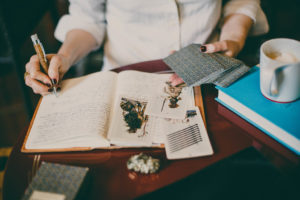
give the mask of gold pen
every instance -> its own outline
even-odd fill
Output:
[[[37,34],[35,34],[31,36],[32,41],[34,46],[34,48],[37,54],[41,65],[45,73],[48,75],[48,63],[45,52],[43,46],[38,37]],[[50,79],[52,84],[53,90],[53,92],[57,98],[58,94],[57,96],[57,90],[56,83],[51,79]]]

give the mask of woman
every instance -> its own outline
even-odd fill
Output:
[[[91,51],[95,50],[104,43],[104,63],[103,70],[107,70],[124,65],[149,60],[164,58],[174,51],[193,43],[206,44],[201,47],[201,51],[209,53],[216,52],[221,52],[228,56],[234,57],[240,52],[244,45],[248,33],[256,35],[268,32],[268,25],[264,14],[261,9],[259,0],[229,0],[223,5],[221,0],[128,0],[70,0],[69,14],[62,17],[59,22],[55,32],[55,37],[63,43],[57,54],[48,55],[50,62],[48,76],[40,71],[38,58],[35,54],[26,65],[25,83],[31,87],[35,93],[46,95],[51,91],[51,83],[50,78],[56,82],[60,81],[71,66]],[[183,81],[178,77],[174,75],[170,80],[175,84]]]

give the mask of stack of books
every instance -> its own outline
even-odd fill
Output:
[[[281,103],[273,102],[264,97],[260,91],[259,82],[259,67],[253,67],[247,74],[231,85],[226,88],[215,86],[218,90],[218,96],[216,100],[223,105],[264,132],[277,141],[296,153],[298,155],[300,155],[300,125],[299,121],[300,117],[300,100],[289,103]]]

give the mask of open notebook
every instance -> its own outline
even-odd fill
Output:
[[[126,71],[118,73],[108,71],[106,72],[99,72],[77,78],[66,80],[62,82],[62,89],[57,98],[53,95],[47,95],[41,99],[37,108],[26,135],[24,143],[22,147],[22,152],[37,152],[82,151],[97,149],[132,147],[164,147],[163,140],[160,139],[165,136],[162,129],[158,129],[157,116],[152,116],[152,114],[171,117],[179,120],[185,117],[186,111],[190,101],[194,101],[194,95],[189,90],[190,88],[183,88],[181,92],[175,107],[172,110],[168,107],[170,94],[166,93],[167,81],[169,78],[170,74],[156,74],[134,71]]]

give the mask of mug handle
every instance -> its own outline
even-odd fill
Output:
[[[268,93],[269,91],[269,95],[273,96],[277,96],[279,92],[278,89],[278,73],[288,67],[290,67],[295,66],[290,64],[291,65],[278,66],[280,67],[274,68],[269,68],[267,69],[271,72],[267,73],[266,72],[267,76],[266,79],[271,80],[269,81],[270,83],[269,88]]]
[[[278,73],[277,71],[278,67],[276,68],[268,67],[263,70],[265,70],[264,77],[263,77],[266,83],[269,83],[266,89],[268,90],[266,91],[268,95],[272,96],[276,96],[278,94],[277,79],[277,73]]]

